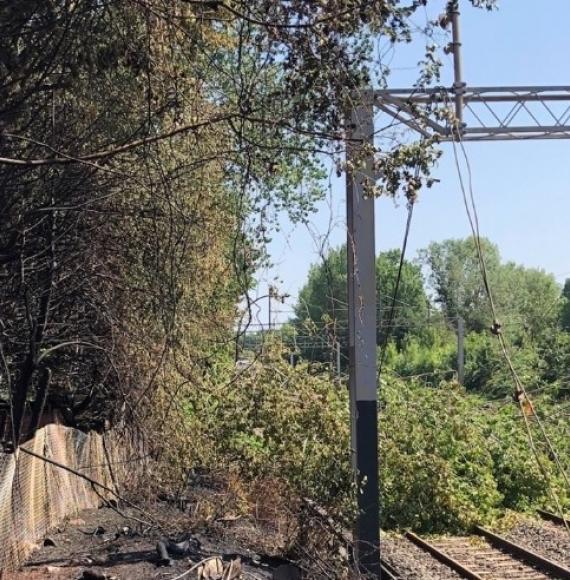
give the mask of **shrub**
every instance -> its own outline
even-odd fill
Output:
[[[418,381],[391,377],[383,381],[380,390],[380,494],[382,525],[385,529],[411,528],[421,532],[464,532],[476,523],[488,523],[506,509],[528,510],[551,504],[548,487],[529,448],[522,421],[514,404],[491,404],[484,398],[471,394],[453,382],[442,382],[437,386],[428,386]],[[231,472],[252,490],[259,481],[276,481],[292,506],[301,498],[309,497],[346,521],[353,516],[353,484],[349,456],[349,399],[347,389],[333,382],[324,368],[313,373],[302,362],[293,369],[276,348],[246,370],[237,372],[230,364],[217,369],[202,386],[188,390],[183,430],[192,436],[183,454],[188,466],[200,466],[210,470]],[[547,427],[563,458],[568,456],[569,446],[562,417],[560,423],[550,421]],[[557,476],[548,455],[540,448],[541,457],[558,492],[563,489],[561,478]],[[545,398],[540,406],[545,417],[559,409]]]
[[[465,384],[468,390],[480,392],[491,398],[498,398],[511,397],[513,390],[513,381],[498,342],[494,337],[487,333],[471,333],[466,337],[465,346],[466,359],[465,366]],[[535,348],[521,340],[518,344],[511,346],[510,355],[521,381],[530,389],[535,389],[540,385],[542,380],[541,375],[543,364]]]
[[[551,494],[550,485],[563,505],[570,505],[568,491],[545,446],[535,420],[529,416],[529,423],[539,458],[546,472],[541,472],[531,448],[526,429],[518,408],[513,405],[503,407],[496,412],[488,415],[487,424],[489,447],[494,462],[493,473],[498,489],[503,497],[502,508],[520,511],[528,511],[548,505],[553,511],[556,507]],[[546,399],[534,402],[541,416],[550,440],[568,469],[569,446],[566,434],[567,426],[561,422],[549,420],[549,416],[557,414],[557,406],[550,405]]]
[[[493,477],[493,459],[487,447],[484,423],[479,416],[478,404],[462,390],[449,385],[441,388],[429,388],[413,382],[389,381],[382,387],[383,410],[381,424],[381,469],[382,491],[381,495],[383,527],[408,527],[425,532],[456,531],[469,528],[473,523],[486,521],[496,514],[502,500]]]
[[[386,351],[385,368],[402,377],[415,377],[426,384],[438,385],[441,380],[453,378],[456,354],[456,339],[453,333],[447,329],[434,328],[426,330],[421,337],[411,336],[407,337],[399,350],[394,343],[390,343]]]

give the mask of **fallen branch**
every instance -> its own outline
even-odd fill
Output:
[[[170,579],[171,580],[180,580],[185,577],[189,575],[192,572],[196,570],[201,566],[205,564],[209,561],[212,560],[220,558],[217,556],[212,556],[198,562],[195,564],[189,569],[183,573],[175,577]]]
[[[147,145],[167,139],[186,132],[193,132],[210,125],[230,120],[239,117],[239,113],[231,114],[227,113],[213,116],[204,120],[177,127],[161,134],[147,137],[135,140],[116,147],[80,156],[72,156],[58,151],[58,156],[38,159],[26,159],[8,158],[0,157],[0,165],[12,165],[29,167],[33,167],[56,164],[63,164],[82,163],[109,158],[142,146]],[[24,139],[26,138],[7,133],[2,136],[17,139]]]

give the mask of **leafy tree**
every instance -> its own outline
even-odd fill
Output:
[[[295,323],[300,332],[309,333],[323,341],[323,346],[317,345],[313,352],[308,349],[302,349],[303,354],[308,357],[324,361],[330,360],[331,349],[338,340],[346,357],[348,339],[347,296],[347,264],[346,245],[330,251],[319,264],[312,265],[307,282],[300,292],[298,303],[295,308],[296,319]],[[423,285],[423,280],[420,267],[408,261],[404,261],[398,292],[392,318],[392,300],[397,278],[400,260],[400,253],[397,249],[379,253],[376,262],[377,316],[377,340],[379,345],[389,333],[399,344],[410,333],[417,333],[426,319],[428,308],[428,302]]]
[[[379,329],[378,338],[383,340],[388,333],[399,345],[408,334],[419,334],[427,320],[429,302],[425,291],[423,278],[420,266],[405,259],[403,265],[396,298],[393,309],[392,304],[395,291],[400,263],[400,250],[394,249],[379,254],[376,261],[376,287],[378,306]],[[392,309],[394,313],[390,321]]]
[[[560,309],[560,290],[553,276],[537,269],[524,267],[513,263],[502,263],[498,247],[483,237],[481,242],[489,284],[500,322],[515,334],[515,325],[532,337],[536,337],[547,329],[555,327]],[[484,286],[474,239],[470,237],[462,240],[452,239],[433,243],[420,253],[423,261],[429,270],[429,279],[435,302],[440,305],[447,318],[454,319],[461,317],[465,320],[466,330],[479,332],[488,329],[493,322],[488,299]]]
[[[493,282],[497,289],[497,299],[499,311],[499,315],[504,317],[503,321],[507,326],[510,322],[513,326],[519,324],[526,333],[532,338],[537,338],[546,331],[556,331],[561,305],[560,288],[553,275],[537,268],[527,268],[510,262],[500,266]]]
[[[461,317],[465,320],[467,329],[481,331],[489,326],[490,318],[485,291],[482,283],[480,270],[475,243],[472,237],[461,240],[453,239],[432,243],[419,254],[429,270],[429,281],[434,294],[434,301],[440,305],[446,317],[453,319]],[[486,266],[490,276],[494,281],[500,264],[500,257],[498,247],[483,238],[481,242],[485,256]]]
[[[207,90],[197,84],[205,63],[191,55],[200,26],[191,7],[180,3],[178,15],[186,24],[170,29],[158,14],[122,0],[103,3],[81,0],[77,2],[4,2],[0,8],[0,25],[3,42],[0,73],[7,81],[0,86],[0,124],[12,137],[2,141],[0,216],[0,275],[7,283],[0,286],[0,310],[10,313],[0,342],[2,386],[11,385],[16,432],[20,431],[24,409],[29,402],[40,413],[46,401],[72,426],[101,429],[110,420],[143,423],[156,407],[139,403],[157,394],[158,369],[174,364],[172,359],[201,361],[226,339],[240,289],[232,263],[237,254],[232,241],[242,224],[235,193],[227,184],[227,166],[218,146],[231,138],[230,128],[214,121],[223,109],[213,104]],[[203,29],[203,49],[223,46]],[[199,113],[204,125],[197,130],[195,117]],[[193,365],[176,365],[184,374]]]

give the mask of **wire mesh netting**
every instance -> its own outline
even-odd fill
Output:
[[[14,570],[23,564],[26,558],[48,531],[67,517],[85,508],[97,507],[106,493],[102,488],[95,490],[93,485],[85,479],[62,468],[29,454],[26,450],[74,470],[112,489],[116,482],[117,475],[113,470],[112,464],[120,465],[117,451],[118,447],[108,435],[104,436],[94,432],[86,433],[57,424],[50,424],[37,431],[35,437],[24,444],[14,454],[0,454],[0,571]]]

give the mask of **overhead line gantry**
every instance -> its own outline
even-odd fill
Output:
[[[355,96],[355,104],[347,120],[346,143],[347,171],[346,175],[349,333],[349,384],[351,404],[351,452],[358,485],[358,515],[355,532],[356,559],[363,571],[377,577],[381,575],[379,551],[378,415],[377,402],[375,239],[374,197],[368,194],[367,186],[376,179],[371,156],[363,160],[360,154],[365,147],[374,148],[374,110],[381,111],[414,130],[423,138],[434,138],[440,142],[479,141],[511,141],[570,138],[570,86],[511,86],[469,87],[463,79],[459,19],[459,0],[455,0],[446,16],[446,25],[451,25],[452,39],[446,50],[453,56],[454,81],[451,87],[443,87],[366,90]]]

